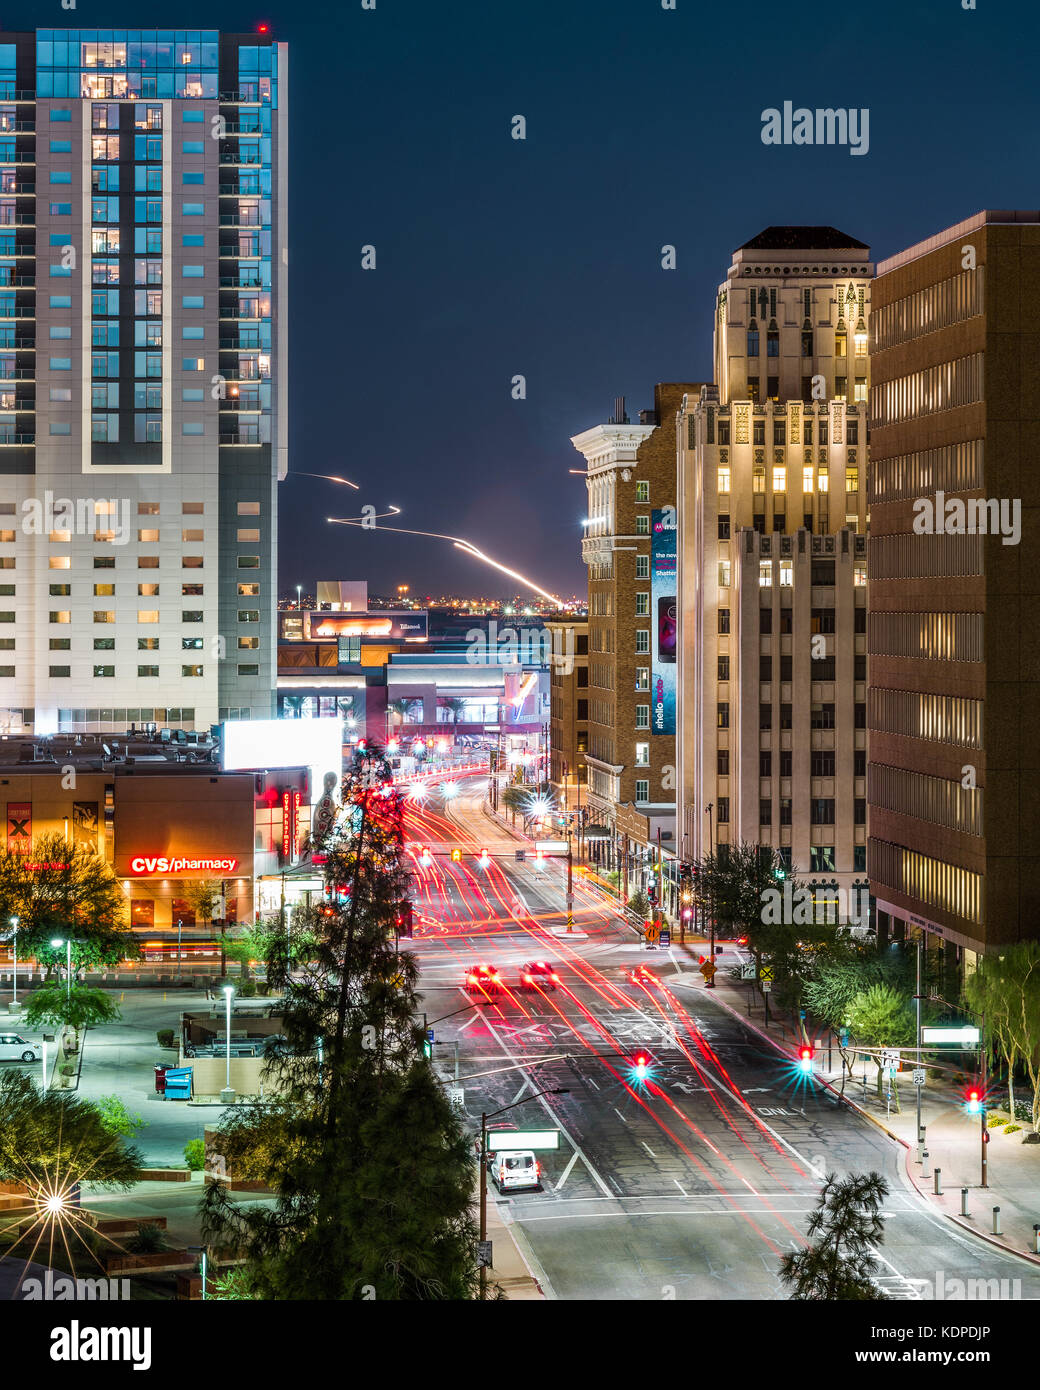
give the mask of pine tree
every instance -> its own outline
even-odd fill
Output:
[[[340,822],[325,848],[325,901],[294,914],[290,943],[281,935],[272,940],[267,978],[287,990],[284,1055],[272,1062],[278,1074],[281,1098],[271,1107],[251,1107],[226,1119],[219,1143],[231,1176],[259,1176],[279,1193],[274,1208],[237,1210],[220,1184],[211,1185],[204,1200],[204,1228],[213,1239],[239,1245],[247,1255],[249,1288],[261,1297],[288,1299],[450,1299],[470,1297],[475,1286],[475,1231],[470,1211],[474,1175],[472,1149],[422,1053],[423,1031],[416,1026],[416,958],[400,950],[396,928],[407,900],[408,874],[403,862],[400,801],[389,766],[378,749],[357,750],[344,781]]]
[[[835,1174],[827,1175],[816,1209],[809,1217],[806,1229],[812,1243],[805,1249],[785,1254],[781,1259],[780,1278],[784,1285],[793,1287],[791,1299],[841,1301],[885,1300],[886,1296],[871,1278],[878,1262],[874,1247],[883,1240],[884,1230],[879,1209],[889,1190],[886,1181],[876,1172],[839,1179]]]

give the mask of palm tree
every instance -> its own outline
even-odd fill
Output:
[[[466,700],[456,697],[444,698],[441,702],[441,706],[451,712],[453,726],[457,725],[461,716],[466,712]]]

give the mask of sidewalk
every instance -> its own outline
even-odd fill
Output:
[[[936,1213],[998,1247],[1040,1265],[1033,1225],[1040,1225],[1040,1145],[1021,1142],[1032,1126],[1019,1119],[1020,1130],[1006,1135],[1001,1128],[991,1129],[987,1151],[988,1187],[981,1187],[981,1117],[965,1113],[963,1089],[930,1072],[922,1096],[922,1125],[926,1130],[927,1176],[917,1157],[916,1089],[911,1081],[912,1065],[905,1065],[892,1084],[898,1087],[900,1111],[888,1108],[884,1095],[877,1096],[875,1064],[868,1060],[866,1094],[862,1080],[862,1062],[856,1065],[854,1077],[845,1080],[844,1102],[903,1145],[907,1177]],[[755,990],[749,1015],[747,987],[730,978],[724,967],[717,973],[714,1000],[790,1056],[800,1040],[797,1022],[771,1009],[769,1029],[765,1026],[762,996]],[[837,1094],[841,1093],[841,1061],[837,1045],[832,1049],[830,1069],[825,1043],[815,1057],[815,1078]],[[961,1215],[962,1188],[967,1188],[967,1217]],[[819,1028],[809,1031],[810,1040],[825,1038],[825,1030]],[[999,1207],[1000,1235],[994,1234],[994,1207]],[[700,943],[696,941],[685,950],[696,961]],[[941,1170],[941,1195],[935,1194],[935,1170]],[[995,1114],[1007,1117],[1007,1109],[990,1111],[990,1122]]]

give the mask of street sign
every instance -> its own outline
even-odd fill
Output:
[[[492,1242],[488,1240],[477,1242],[478,1268],[492,1268]]]
[[[560,1131],[556,1129],[547,1130],[511,1130],[487,1131],[487,1152],[552,1151],[559,1150]]]
[[[662,927],[659,932],[659,943],[662,948],[666,948],[670,947],[670,928]]]
[[[516,862],[525,862],[526,851],[523,849],[519,849],[515,851],[515,858]]]
[[[980,1035],[978,1027],[967,1025],[957,1025],[953,1026],[923,1026],[922,1031],[922,1044],[929,1046],[946,1045],[950,1046],[971,1047],[978,1046]]]
[[[883,1049],[881,1053],[881,1058],[882,1068],[892,1074],[896,1073],[900,1068],[900,1052],[897,1050],[891,1050]]]
[[[923,1068],[914,1068],[912,1075],[913,1084],[917,1087],[923,1087],[926,1082],[926,1070]]]
[[[746,962],[741,964],[741,980],[756,980],[756,967],[754,962]]]
[[[763,965],[760,974],[762,981],[771,982],[774,977],[774,970],[772,965]]]
[[[763,979],[761,987],[763,994],[771,992],[772,986],[771,981]]]
[[[706,959],[700,967],[700,972],[706,981],[710,981],[716,972],[716,967],[713,962]]]
[[[660,934],[660,928],[658,923],[654,921],[646,921],[644,929],[644,933],[646,941],[651,944],[656,944]]]
[[[568,851],[568,842],[565,840],[542,840],[536,842],[536,849],[545,855],[566,855]]]

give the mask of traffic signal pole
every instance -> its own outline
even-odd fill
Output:
[[[567,932],[571,933],[573,929],[573,861],[571,833],[568,827],[567,838],[567,876],[566,909]]]

